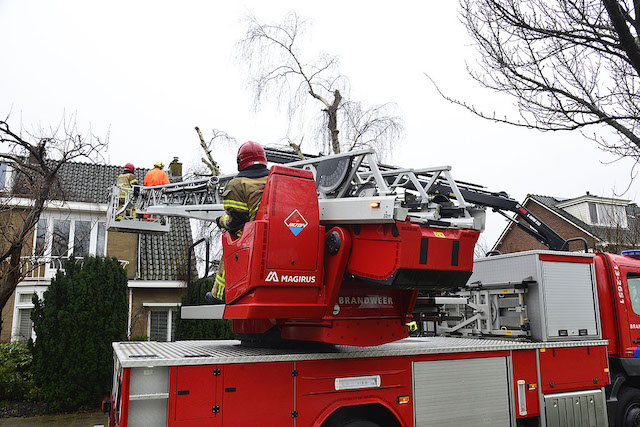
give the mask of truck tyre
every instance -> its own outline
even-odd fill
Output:
[[[618,402],[616,410],[616,427],[640,427],[640,390],[632,387],[627,387],[622,390],[618,396]]]

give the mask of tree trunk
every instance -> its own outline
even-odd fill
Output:
[[[332,147],[334,154],[340,153],[340,146],[338,137],[339,131],[337,128],[337,111],[340,105],[342,99],[342,95],[340,94],[339,90],[335,90],[333,103],[326,109],[328,116],[328,127],[330,134]]]

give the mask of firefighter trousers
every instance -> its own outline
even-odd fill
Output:
[[[225,272],[223,258],[221,258],[220,261],[217,272],[215,276],[215,280],[214,285],[210,293],[216,298],[220,300],[224,301],[225,285]]]

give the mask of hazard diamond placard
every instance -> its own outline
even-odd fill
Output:
[[[309,224],[305,219],[296,208],[284,221],[285,225],[290,229],[292,233],[296,236]]]

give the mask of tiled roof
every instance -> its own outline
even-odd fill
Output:
[[[608,241],[611,239],[612,231],[611,227],[592,225],[587,224],[574,216],[570,214],[563,209],[556,206],[560,203],[569,199],[540,195],[529,194],[528,197],[542,204],[549,209],[572,223],[604,241]],[[634,204],[630,204],[625,207],[627,215],[628,227],[622,231],[622,235],[616,236],[616,239],[620,240],[624,243],[631,245],[636,245],[639,237],[637,234],[640,230],[640,207]]]
[[[568,199],[564,198],[560,198],[549,196],[531,194],[527,196],[535,200],[551,210],[555,213],[561,216],[570,222],[592,234],[597,235],[593,229],[599,228],[587,224],[582,221],[574,216],[570,214],[563,209],[557,207],[556,205]]]
[[[109,198],[111,188],[115,183],[117,178],[123,171],[123,166],[106,165],[76,162],[69,162],[62,166],[58,176],[59,183],[64,192],[65,200],[68,201],[98,203],[107,203]],[[141,184],[148,169],[136,169],[136,176]]]
[[[171,219],[171,228],[170,232],[160,235],[145,234],[145,233],[140,234],[140,269],[138,273],[140,280],[186,280],[187,262],[187,251],[192,242],[191,229],[189,219],[179,217],[175,217]]]

